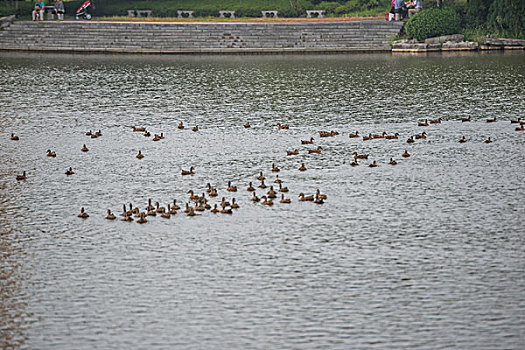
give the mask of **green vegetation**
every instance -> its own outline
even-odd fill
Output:
[[[409,38],[414,38],[418,40],[423,40],[427,38],[442,35],[454,34],[459,32],[461,23],[461,19],[458,13],[453,8],[439,9],[436,8],[423,11],[419,14],[412,17],[406,24],[405,29],[406,33]]]

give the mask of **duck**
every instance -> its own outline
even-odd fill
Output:
[[[516,119],[518,120],[510,120],[511,125],[513,123],[521,123],[521,118]]]
[[[424,122],[418,122],[418,126],[429,126],[428,121],[426,118]]]
[[[143,159],[144,157],[144,156],[141,152],[141,150],[139,150],[137,155],[136,156],[137,159]]]
[[[377,167],[378,166],[375,160],[374,159],[373,163],[369,164],[369,167]]]
[[[467,138],[466,140],[465,136],[461,136],[463,137],[457,142],[462,143],[463,143],[467,142]]]
[[[171,206],[168,203],[168,210],[171,215],[177,215],[177,210],[176,208]]]
[[[496,122],[496,117],[487,119],[486,120],[487,123],[491,123]]]
[[[66,169],[65,175],[69,176],[74,174],[76,173],[72,170],[71,166],[67,171]]]
[[[431,124],[438,124],[442,122],[442,118],[437,118],[439,119],[429,120],[430,125]]]
[[[279,168],[274,164],[276,163],[272,163],[272,167],[271,171],[274,172],[280,172],[280,168]]]
[[[383,134],[374,134],[372,135],[374,139],[383,138],[385,138],[386,132],[381,133]]]
[[[301,168],[300,166],[298,170],[301,171],[305,171],[308,169],[306,168],[304,163],[302,163]]]
[[[209,194],[210,197],[217,197],[218,195],[218,193],[216,189],[214,188],[212,188],[211,192]]]
[[[18,141],[19,139],[20,138],[12,133],[11,136],[11,140],[14,141]]]
[[[161,131],[160,135],[160,139],[165,139],[165,137]]]
[[[146,223],[149,221],[146,218],[146,217],[145,213],[142,213],[141,212],[140,217],[137,221],[137,223],[142,224]]]
[[[399,135],[400,134],[396,133],[393,135],[387,135],[386,134],[385,139],[393,140],[391,139],[398,139]]]
[[[254,202],[259,202],[260,200],[260,198],[256,196],[256,193],[254,192],[252,192],[252,196],[251,200]]]
[[[182,120],[177,127],[179,129],[184,129],[184,126]]]
[[[156,207],[155,211],[158,213],[165,213],[166,211],[167,210],[163,207],[160,207],[160,206],[159,202],[157,202],[155,203]]]
[[[279,192],[283,192],[284,193],[289,192],[289,189],[286,187],[282,187],[282,183],[279,183]]]
[[[525,129],[524,125],[520,125],[520,126],[515,128],[515,131],[524,131]]]
[[[127,215],[126,204],[124,204],[123,207],[123,212],[119,215],[121,216],[125,216]]]
[[[146,128],[144,127],[139,127],[133,126],[132,129],[133,127],[133,132],[145,132],[146,130]]]
[[[185,205],[184,213],[185,213],[187,214],[190,210],[189,204],[187,202]]]
[[[89,136],[93,139],[94,139],[98,138],[98,134],[97,133],[93,133]]]
[[[316,196],[316,197],[314,201],[315,204],[324,204],[324,200],[323,199]]]
[[[129,210],[125,213],[129,216],[134,215],[132,214],[136,211],[133,208],[132,204],[130,202],[129,206]]]
[[[353,152],[354,159],[368,159],[368,154],[363,154],[359,155],[357,152]]]
[[[116,216],[112,213],[110,209],[109,210],[108,208],[107,213],[106,219],[109,220],[115,220],[116,218]]]
[[[407,151],[406,149],[402,155],[402,157],[406,157],[404,158],[410,157],[410,155]]]
[[[273,190],[273,186],[270,186],[270,190],[267,192],[268,198],[272,198],[270,199],[276,198],[276,193],[274,189]]]
[[[321,194],[320,190],[318,188],[316,191],[316,198],[319,198],[325,200],[327,199],[327,195],[325,194]]]
[[[289,124],[285,124],[281,125],[282,124],[278,123],[277,126],[279,130],[284,129],[289,129]]]
[[[313,195],[305,196],[304,193],[301,192],[299,195],[299,201],[312,201],[314,200],[314,196]]]
[[[100,129],[96,132],[96,137],[101,137],[102,135],[102,133]]]
[[[161,217],[165,219],[170,219],[171,217],[171,209],[169,203],[168,205],[168,210],[165,212],[161,213]]]
[[[152,134],[148,131],[145,131],[143,135],[143,136],[148,137],[152,136],[150,135]]]
[[[173,205],[171,206],[172,210],[176,210],[174,211],[180,210],[180,206],[177,205],[176,200],[175,198],[173,201]]]
[[[194,132],[200,131],[199,130],[198,125],[197,125],[193,127],[192,130]]]
[[[218,207],[217,209],[217,204],[214,204],[214,205],[213,209],[209,210],[213,213],[218,213],[219,211]]]
[[[260,174],[257,178],[257,180],[263,181],[265,180],[265,176],[264,178],[262,171],[260,171]]]
[[[189,170],[182,170],[181,173],[183,176],[186,175],[193,175],[194,173],[194,168],[192,167],[191,166]]]
[[[56,153],[52,151],[49,149],[46,151],[47,153],[46,155],[49,157],[56,157]]]
[[[282,182],[282,181],[279,177],[279,175],[276,175],[276,180],[275,178],[274,183],[281,184]]]
[[[220,205],[223,209],[224,208],[231,205],[230,204],[230,203],[224,199],[226,198],[224,197],[223,196],[220,204]]]
[[[363,141],[372,140],[373,138],[372,134],[367,135],[369,136],[363,136]]]
[[[273,203],[272,199],[268,199],[266,196],[262,196],[261,199],[262,200],[261,203],[263,205],[272,206],[273,204]]]
[[[315,154],[320,154],[322,149],[321,145],[320,147],[319,145],[316,149],[312,149],[308,150],[308,153],[310,154],[317,153]]]
[[[393,161],[393,158],[390,158],[389,164],[392,165],[397,165],[397,163],[394,159]]]
[[[195,195],[193,190],[190,189],[187,193],[190,194],[189,200],[191,201],[195,201],[199,199],[199,196]]]
[[[292,151],[287,151],[287,156],[298,155],[299,153],[298,149],[296,149]]]
[[[83,146],[81,149],[82,152],[88,152],[89,150],[84,143]]]
[[[351,162],[350,165],[350,166],[354,167],[359,165],[357,161],[357,159],[353,159],[355,160]]]
[[[252,182],[249,182],[249,187],[248,185],[247,191],[251,192],[255,191],[255,189],[252,185]]]
[[[263,189],[267,188],[267,187],[264,182],[264,180],[261,180],[261,183],[258,187]]]
[[[358,131],[356,129],[355,133],[351,133],[349,134],[349,138],[358,138],[360,136]]]
[[[285,198],[284,194],[282,194],[281,197],[280,203],[287,204],[291,203],[291,199],[289,198]]]
[[[195,211],[199,211],[201,212],[206,210],[206,209],[202,201],[198,201],[195,206],[194,209]]]
[[[422,132],[421,134],[416,134],[415,137],[417,139],[426,139],[426,132]]]
[[[84,207],[82,207],[80,212],[77,216],[80,218],[81,218],[85,219],[89,217],[88,213],[86,212],[85,211]]]
[[[150,216],[157,216],[157,212],[153,209],[154,210],[148,210],[145,215]]]
[[[92,131],[90,130],[84,134],[87,136],[91,136],[92,135]]]
[[[310,140],[301,140],[301,144],[313,144],[314,142],[314,138],[312,137],[311,136]]]
[[[410,144],[415,142],[415,141],[413,137],[414,136],[410,136],[407,140],[406,142]]]
[[[223,214],[233,214],[232,208],[223,208],[220,212]]]
[[[486,143],[492,143],[492,141],[490,137],[489,137],[483,142]]]
[[[23,171],[23,174],[22,175],[18,175],[16,176],[16,180],[21,181],[21,180],[25,180],[27,179],[26,172],[27,171]]]
[[[470,116],[467,118],[461,118],[461,122],[470,122],[471,121],[471,117]]]
[[[122,221],[126,222],[130,222],[134,221],[133,217],[125,215],[121,220]],[[139,216],[137,217],[140,217],[140,213]]]
[[[150,197],[148,200],[148,204],[146,208],[145,209],[146,211],[150,211],[155,210],[155,208],[152,204],[152,201]]]
[[[228,181],[228,184],[227,191],[232,192],[236,192],[237,190],[237,186],[233,186],[231,185],[231,181]]]
[[[236,203],[235,198],[232,198],[231,207],[233,209],[238,209],[239,207],[240,206]]]
[[[250,128],[251,126],[249,122],[247,122],[244,124],[244,128]]]
[[[153,138],[153,141],[157,142],[155,141],[160,141],[161,139],[160,135],[155,134]]]
[[[339,135],[339,132],[333,130],[331,131],[330,132],[330,136],[333,137]]]

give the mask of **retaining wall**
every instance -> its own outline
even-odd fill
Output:
[[[378,51],[390,51],[389,40],[401,30],[403,24],[398,22],[389,22],[382,20],[365,20],[361,21],[281,21],[255,22],[120,22],[72,21],[50,22],[16,21],[0,32],[0,50],[57,51],[78,52],[152,53],[304,53]]]

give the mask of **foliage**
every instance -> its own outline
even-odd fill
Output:
[[[524,28],[525,24],[525,4],[523,0],[494,0],[489,10],[488,17],[488,24],[490,29],[503,34],[503,36],[509,36],[522,38],[525,37],[525,32]]]
[[[414,38],[418,40],[423,40],[430,37],[452,34],[458,33],[460,29],[461,19],[457,12],[451,8],[446,8],[444,9],[433,9],[425,10],[415,15],[406,23],[405,29],[409,38]]]

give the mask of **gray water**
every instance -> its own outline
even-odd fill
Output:
[[[1,243],[0,342],[2,348],[55,349],[453,349],[523,349],[525,345],[525,223],[525,132],[516,130],[510,119],[525,118],[525,53],[510,53],[413,56],[371,55],[306,56],[129,56],[0,54],[0,225]],[[206,213],[190,218],[181,211],[169,220],[152,216],[146,224],[104,220],[108,208],[118,215],[126,202],[144,209],[149,198],[164,206],[176,198],[179,204],[188,202],[188,190],[203,193],[210,182],[220,193],[210,204],[235,197],[240,206],[232,215]],[[246,186],[263,170],[267,185],[273,185],[272,162],[281,168],[279,176],[290,189],[291,204],[275,203],[272,208],[251,202]],[[399,140],[348,138],[356,129],[361,133],[400,133]],[[329,197],[323,205],[298,201],[298,193],[313,194],[318,188]],[[134,124],[167,137],[156,143],[131,129]],[[349,167],[354,152],[371,154],[356,167]],[[407,145],[407,137],[426,131],[427,138]],[[320,139],[318,130],[337,130],[341,135]],[[419,120],[441,118],[443,123],[419,127]],[[84,133],[101,129],[103,136],[93,140]],[[228,180],[240,188],[237,193],[225,192]],[[90,215],[85,221],[76,216],[83,206]],[[196,168],[194,176],[181,176],[181,169]],[[322,154],[307,154],[307,150],[321,145]],[[276,123],[290,123],[290,130],[277,130]],[[45,157],[47,148],[57,152],[57,158]],[[14,179],[25,170],[27,181]],[[396,167],[386,164],[391,157],[398,161]],[[141,160],[134,158],[139,149],[146,157]],[[300,144],[313,136],[315,145]],[[285,155],[296,147],[300,155]],[[63,175],[70,166],[77,174]],[[84,142],[91,151],[79,152]],[[303,161],[309,170],[297,171]],[[411,158],[400,157],[406,148]],[[459,121],[471,115],[472,123]],[[10,141],[11,132],[21,140]],[[482,143],[489,135],[494,143]],[[367,167],[375,159],[379,167]],[[181,120],[187,128],[176,129]],[[468,143],[456,142],[464,135]],[[199,132],[189,129],[198,123]],[[484,122],[497,116],[496,123]]]

